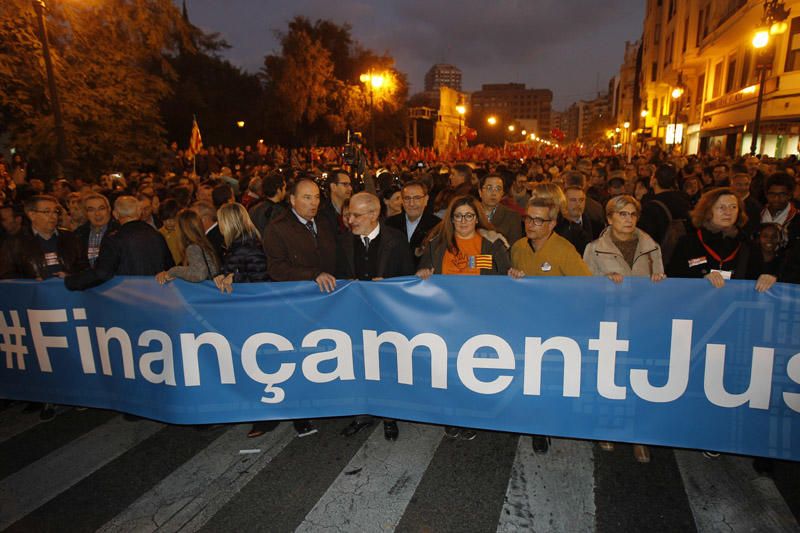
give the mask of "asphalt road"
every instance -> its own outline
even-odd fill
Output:
[[[317,420],[318,434],[298,439],[290,423],[283,423],[274,431],[256,439],[245,438],[249,425],[231,425],[208,428],[172,426],[146,420],[128,421],[114,411],[59,409],[55,420],[39,423],[38,413],[24,413],[19,403],[0,412],[0,529],[23,532],[66,531],[451,531],[455,532],[576,531],[619,532],[800,531],[800,463],[775,461],[772,475],[757,474],[750,458],[727,456],[709,460],[696,451],[653,448],[651,464],[636,464],[630,445],[618,444],[613,452],[602,451],[590,441],[554,439],[548,455],[534,455],[529,436],[480,431],[474,441],[448,439],[440,427],[400,422],[400,440],[387,443],[380,422],[349,438],[339,435],[349,419]]]

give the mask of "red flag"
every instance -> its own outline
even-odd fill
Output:
[[[196,118],[193,118],[193,124],[189,144],[189,148],[187,149],[186,156],[192,158],[199,153],[202,148],[202,140],[200,131],[197,123]]]

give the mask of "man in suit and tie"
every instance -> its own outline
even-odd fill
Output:
[[[504,195],[504,181],[500,176],[493,174],[489,174],[481,179],[480,188],[479,192],[483,208],[489,220],[497,231],[502,234],[510,245],[512,245],[523,236],[521,217],[513,211],[499,203]]]
[[[400,231],[379,223],[381,206],[379,198],[372,193],[360,192],[351,197],[348,218],[351,231],[340,236],[337,245],[337,278],[368,281],[415,274],[415,267],[406,240]],[[350,436],[373,424],[372,417],[368,415],[359,415],[341,433],[346,436]],[[384,420],[384,434],[386,439],[392,441],[397,439],[399,433],[396,420]]]
[[[267,271],[271,281],[314,281],[323,292],[331,292],[335,289],[336,281],[333,275],[336,265],[336,251],[335,230],[322,218],[317,216],[320,203],[320,189],[313,180],[306,178],[299,178],[292,187],[289,196],[291,209],[284,211],[268,224],[262,238],[262,244],[268,259]],[[314,434],[317,430],[309,419],[293,420],[298,436],[302,437]]]
[[[429,199],[427,188],[424,183],[417,181],[409,181],[402,186],[401,195],[403,207],[403,212],[386,219],[385,225],[400,230],[406,241],[412,254],[415,268],[418,263],[422,252],[422,244],[429,231],[441,221],[438,217],[425,211]]]

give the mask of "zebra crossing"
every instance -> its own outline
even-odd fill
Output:
[[[147,420],[128,421],[116,412],[60,408],[54,421],[39,424],[37,413],[24,413],[18,404],[0,412],[0,529],[11,531],[170,531],[476,531],[517,532],[719,531],[800,532],[800,464],[778,461],[771,477],[756,474],[749,458],[726,456],[710,461],[695,451],[652,448],[653,462],[637,465],[627,444],[608,454],[589,441],[555,439],[546,456],[534,455],[529,436],[480,431],[475,441],[448,440],[439,426],[400,422],[400,440],[387,443],[380,423],[347,439],[339,434],[347,419],[317,420],[319,433],[299,440],[288,422],[258,439],[247,439],[248,424],[201,428],[167,425]]]

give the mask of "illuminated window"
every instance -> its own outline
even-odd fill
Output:
[[[788,42],[789,43],[788,48],[785,69],[785,71],[789,71],[800,70],[800,16],[792,19]]]

